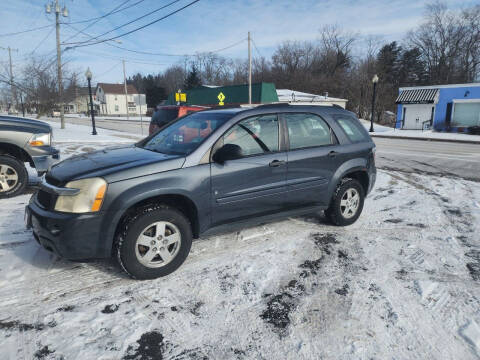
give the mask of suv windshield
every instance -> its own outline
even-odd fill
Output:
[[[148,150],[167,154],[182,155],[187,155],[193,151],[213,132],[220,126],[234,116],[234,113],[206,112],[196,112],[182,118],[168,126],[162,130],[138,145],[138,146]]]

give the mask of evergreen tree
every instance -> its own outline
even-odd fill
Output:
[[[417,47],[404,51],[401,57],[400,63],[399,80],[399,86],[409,86],[422,85],[426,83],[427,76],[427,72],[425,64],[422,60],[422,54]]]
[[[193,65],[192,68],[184,82],[184,90],[188,90],[201,86],[202,84],[199,74],[195,65]]]

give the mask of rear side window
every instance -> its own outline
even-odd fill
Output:
[[[173,108],[169,109],[160,109],[155,112],[152,117],[151,122],[158,126],[159,127],[161,127],[169,123],[174,120],[178,117],[178,112],[179,112],[177,108]]]
[[[338,116],[338,115],[334,117],[342,128],[351,142],[363,142],[368,140],[368,135],[364,127],[355,119],[351,117],[345,116]]]
[[[311,114],[301,113],[303,114],[286,113],[284,115],[287,125],[290,143],[290,150],[312,147],[329,145],[333,144],[331,131],[325,121],[318,116]]]

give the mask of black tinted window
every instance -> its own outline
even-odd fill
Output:
[[[340,116],[336,115],[334,117],[342,128],[346,134],[349,139],[353,142],[360,142],[368,140],[368,135],[364,127],[360,123],[359,121],[351,117],[345,116]]]
[[[174,108],[172,109],[160,109],[155,112],[152,117],[151,122],[155,124],[159,127],[161,127],[169,123],[174,120],[178,117],[178,109]]]
[[[241,147],[243,156],[248,156],[278,151],[279,147],[279,137],[278,120],[276,115],[267,115],[265,116],[253,117],[241,121],[224,134],[224,144],[234,144]]]
[[[332,145],[332,138],[329,126],[327,125],[325,121],[318,116],[311,114],[296,114],[288,113],[283,115],[286,119],[290,143],[290,149],[298,149],[317,146]]]

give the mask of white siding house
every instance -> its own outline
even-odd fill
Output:
[[[132,85],[127,85],[127,100],[125,98],[125,90],[123,84],[116,84],[98,83],[96,90],[96,99],[99,103],[100,111],[100,115],[127,116],[127,103],[128,101],[128,115],[146,115],[147,107],[145,94],[139,94],[136,88]]]

